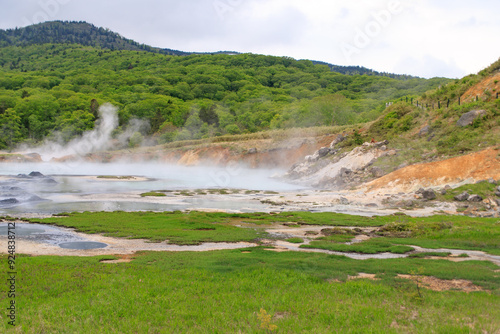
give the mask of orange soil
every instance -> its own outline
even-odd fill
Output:
[[[471,102],[475,101],[477,95],[481,100],[487,100],[496,98],[496,93],[500,91],[500,71],[475,85],[470,88],[462,95],[461,99],[464,103],[467,102]],[[486,93],[487,91],[491,93],[491,95],[487,97]]]
[[[436,162],[412,165],[398,170],[373,181],[366,185],[367,191],[374,191],[382,189],[395,188],[401,191],[409,191],[417,189],[421,187],[440,186],[457,183],[467,180],[471,182],[492,178],[496,180],[500,180],[500,147],[495,148],[489,148],[485,150],[467,155]]]
[[[224,166],[232,162],[243,163],[253,168],[264,167],[271,167],[287,168],[303,158],[304,156],[312,154],[321,147],[329,146],[334,137],[334,135],[306,139],[299,145],[294,145],[287,147],[286,143],[274,143],[270,140],[256,140],[252,141],[231,143],[232,149],[228,145],[214,144],[207,144],[206,146],[194,148],[183,148],[164,150],[159,149],[131,151],[127,152],[114,152],[96,153],[88,154],[84,160],[95,162],[110,162],[123,160],[130,161],[156,161],[191,166],[204,164]],[[73,157],[69,156],[53,160],[60,161],[71,160]],[[258,153],[247,153],[250,148],[256,148]],[[268,149],[274,145],[277,146],[273,149]]]

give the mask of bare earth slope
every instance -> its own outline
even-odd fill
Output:
[[[476,97],[482,100],[493,98],[496,96],[496,92],[500,92],[500,72],[498,72],[485,79],[473,86],[468,89],[461,97],[463,102],[471,102],[475,101]]]
[[[371,182],[362,187],[367,191],[374,191],[381,190],[395,192],[403,191],[407,192],[416,190],[422,187],[435,187],[463,183],[470,183],[491,178],[496,180],[500,179],[500,147],[486,149],[482,151],[441,161],[412,165],[395,171]]]

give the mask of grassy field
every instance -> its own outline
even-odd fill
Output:
[[[277,326],[276,333],[496,333],[500,328],[500,280],[494,270],[499,268],[490,263],[469,261],[459,264],[443,260],[403,259],[391,260],[354,260],[339,256],[303,253],[277,253],[257,248],[242,250],[220,251],[203,253],[185,252],[180,253],[152,252],[139,253],[131,263],[111,264],[100,263],[105,257],[19,257],[18,306],[18,325],[15,330],[10,330],[2,313],[2,326],[7,332],[41,333],[268,333],[258,316],[262,308],[271,316],[269,324]],[[418,270],[423,274],[445,279],[466,279],[490,291],[468,293],[457,291],[438,292],[420,288],[420,296],[414,281],[397,278],[396,274],[410,274]],[[380,280],[348,280],[348,276],[360,273],[375,273]],[[6,305],[6,295],[1,294],[0,303]]]
[[[0,332],[25,333],[348,333],[498,333],[500,329],[500,288],[499,267],[492,263],[480,261],[451,262],[445,259],[426,259],[418,256],[399,259],[356,260],[341,256],[315,253],[289,252],[277,253],[263,246],[243,249],[205,252],[138,252],[129,263],[106,263],[101,261],[121,258],[121,255],[92,257],[18,256],[16,260],[18,271],[16,299],[18,326],[12,329],[8,324],[5,312],[1,313]],[[328,213],[237,214],[192,212],[152,213],[90,213],[86,212],[40,220],[36,222],[73,227],[85,232],[133,238],[145,238],[155,241],[167,240],[180,244],[195,244],[206,241],[256,241],[268,236],[264,230],[276,222],[299,225],[311,224],[332,226],[318,242],[344,246],[360,229],[347,233],[341,226],[380,227],[371,239],[351,246],[369,248],[398,247],[405,244],[426,244],[438,247],[468,246],[494,253],[498,252],[500,224],[498,219],[474,218],[458,216],[436,216],[424,218],[412,218],[400,215],[368,218]],[[436,291],[427,289],[422,282],[397,277],[401,274],[449,280],[467,280],[483,290],[468,293],[460,290]],[[376,279],[349,279],[359,273],[374,274]],[[1,293],[0,305],[8,305],[7,293]],[[7,267],[7,256],[0,256],[2,268]],[[448,254],[428,253],[426,257]]]

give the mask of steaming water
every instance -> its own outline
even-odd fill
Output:
[[[0,184],[4,189],[0,193],[0,200],[9,198],[9,191],[5,190],[13,187],[18,188],[27,193],[26,198],[35,195],[47,201],[22,201],[13,205],[0,205],[0,213],[13,215],[25,213],[49,214],[76,211],[165,211],[201,208],[247,211],[266,211],[267,206],[242,195],[239,200],[228,201],[223,199],[203,198],[172,199],[166,203],[154,203],[142,200],[132,201],[128,199],[123,201],[109,200],[85,200],[93,195],[106,194],[115,195],[132,192],[136,193],[159,190],[189,190],[215,188],[285,191],[298,190],[300,186],[284,183],[272,178],[274,174],[284,172],[280,170],[260,169],[249,169],[235,166],[223,168],[211,167],[190,167],[152,163],[114,163],[108,164],[86,163],[63,163],[11,164],[0,164]],[[84,177],[101,175],[146,177],[146,179],[138,181],[121,180],[108,180]],[[58,183],[47,183],[47,178],[17,178],[17,174],[28,174],[33,171],[37,171],[54,180]]]
[[[151,163],[96,164],[67,162],[57,164],[51,163],[29,164],[0,164],[0,214],[13,214],[32,213],[49,214],[68,211],[137,211],[141,210],[162,211],[185,209],[208,208],[245,211],[265,211],[266,207],[259,202],[246,199],[226,201],[214,199],[191,199],[163,201],[145,200],[130,201],[130,197],[125,201],[107,200],[100,196],[98,200],[89,200],[90,195],[103,194],[116,195],[133,192],[137,193],[158,190],[188,190],[214,188],[223,188],[282,191],[287,190],[296,190],[298,186],[288,184],[269,178],[278,170],[253,170],[235,166],[229,166],[224,168],[206,167],[184,167]],[[105,150],[115,141],[126,143],[129,136],[145,124],[137,119],[131,122],[120,136],[112,140],[112,134],[118,125],[117,108],[109,104],[104,104],[99,109],[100,116],[94,129],[67,143],[60,141],[46,141],[42,146],[19,148],[24,153],[35,152],[39,153],[44,161],[50,161],[51,158],[69,155],[80,157],[88,153]],[[141,176],[149,179],[139,182],[89,179],[80,176],[99,176],[99,175],[128,176]],[[19,174],[28,174],[33,171],[38,171],[53,178],[13,178]],[[57,133],[52,136],[57,138]]]

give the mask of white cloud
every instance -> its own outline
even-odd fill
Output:
[[[423,77],[440,77],[457,78],[465,76],[467,73],[458,67],[453,59],[449,59],[448,61],[436,58],[430,55],[424,55],[423,57],[419,58],[410,57],[401,59],[394,67],[397,73],[405,73],[412,72],[419,73]]]

